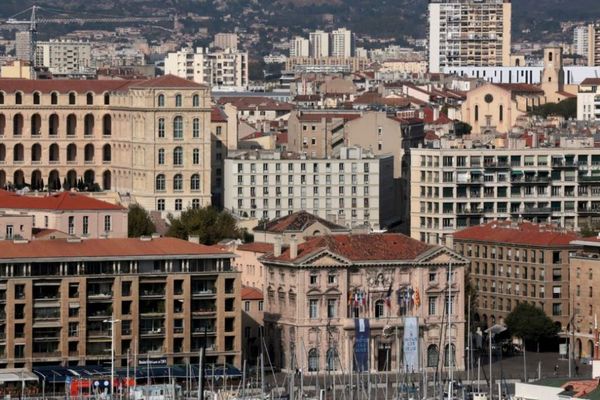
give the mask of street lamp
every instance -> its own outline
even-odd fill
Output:
[[[114,327],[116,323],[121,321],[118,319],[113,319],[109,319],[103,320],[103,323],[111,323],[111,370],[110,393],[110,399],[113,400],[114,398],[114,381],[115,367],[114,369],[115,361],[115,353],[114,349],[115,337],[115,331]]]

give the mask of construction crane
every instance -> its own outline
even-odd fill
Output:
[[[35,54],[35,50],[37,39],[37,28],[38,24],[64,24],[75,23],[79,24],[92,23],[110,23],[147,22],[154,23],[174,20],[176,22],[177,16],[128,17],[98,16],[97,17],[85,18],[74,16],[70,16],[64,11],[59,12],[35,5],[14,15],[5,20],[0,20],[0,24],[28,26],[30,51],[30,60],[32,67],[34,64]],[[66,16],[48,18],[44,17],[40,18],[38,15],[39,10]],[[29,20],[24,20],[18,19],[19,16],[28,12],[31,12]]]

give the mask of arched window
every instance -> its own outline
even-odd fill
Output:
[[[105,93],[104,96],[104,105],[109,105],[110,103],[110,95],[109,93]]]
[[[427,367],[437,367],[439,358],[439,353],[438,348],[436,345],[432,344],[427,349]]]
[[[23,97],[21,92],[17,92],[16,94],[15,92],[15,104],[19,105],[22,104],[22,97]]]
[[[6,184],[6,172],[4,170],[0,170],[0,188],[5,188]]]
[[[33,95],[33,104],[35,105],[39,105],[41,103],[41,99],[40,94],[39,92],[34,92]]]
[[[41,161],[42,153],[41,145],[39,143],[35,143],[31,148],[31,159],[33,162],[37,162]]]
[[[69,105],[75,105],[76,103],[76,96],[74,92],[70,92],[68,97]]]
[[[93,93],[87,93],[86,98],[86,104],[89,105],[93,105],[94,101],[94,97]]]
[[[0,162],[4,162],[6,159],[6,146],[4,144],[0,143]]]
[[[49,118],[48,134],[51,136],[55,136],[58,135],[59,122],[59,118],[57,114],[51,114]]]
[[[93,162],[95,157],[94,156],[95,151],[94,146],[93,144],[89,143],[90,144],[86,144],[84,148],[84,160],[86,163],[90,163]]]
[[[175,191],[179,191],[183,190],[183,176],[180,174],[175,174],[173,180],[173,190]]]
[[[19,143],[19,144],[14,145],[13,150],[13,161],[16,162],[23,162],[24,160],[24,149],[23,145]]]
[[[475,111],[474,120],[477,121],[478,121],[479,117],[479,109],[478,105],[475,105]]]
[[[502,122],[503,120],[503,105],[500,105],[499,108],[499,121]]]
[[[200,105],[200,98],[198,94],[194,94],[193,97],[193,107],[199,107]]]
[[[31,134],[32,136],[36,136],[41,135],[41,117],[40,115],[36,113],[31,116]]]
[[[335,348],[331,348],[327,350],[326,357],[326,367],[328,371],[336,371],[338,362],[337,364],[338,356],[337,351]]]
[[[196,191],[200,190],[200,178],[199,174],[193,174],[191,177],[190,188],[192,191]]]
[[[4,92],[0,92],[0,104],[4,104]]]
[[[90,136],[94,134],[94,122],[95,124],[94,115],[92,114],[86,114],[84,118],[84,135],[86,136]]]
[[[166,185],[165,179],[165,175],[164,174],[160,174],[156,176],[155,185],[156,192],[157,191],[165,191]]]
[[[158,150],[158,155],[157,157],[159,166],[160,165],[164,165],[165,161],[165,150],[161,148],[161,149]]]
[[[76,134],[77,120],[75,114],[69,114],[67,117],[67,136],[75,136]]]
[[[103,116],[103,135],[110,136],[112,133],[112,118],[110,114],[107,114]]]
[[[174,139],[183,139],[183,117],[181,116],[176,116],[173,121],[173,135]]]
[[[107,170],[103,174],[103,189],[106,190],[110,190],[112,185],[112,176],[111,172]]]
[[[554,53],[550,52],[548,54],[548,59],[551,63],[553,60],[553,54]]]
[[[375,302],[375,317],[377,318],[381,318],[385,317],[385,301],[380,299]]]
[[[76,161],[77,153],[77,148],[75,144],[73,143],[72,143],[67,146],[67,162],[72,162]]]
[[[158,107],[164,107],[165,105],[165,96],[163,94],[159,94],[158,97]]]
[[[198,118],[194,118],[193,121],[193,138],[199,138],[200,136],[200,121]]]
[[[319,357],[318,350],[315,348],[309,350],[308,357],[308,371],[311,372],[317,372],[319,369]]]
[[[6,119],[5,115],[0,113],[0,136],[4,136],[5,132],[6,124]]]
[[[58,162],[59,160],[59,148],[58,144],[54,143],[50,145],[49,150],[49,162],[53,163],[54,162]]]
[[[178,147],[180,146],[176,147],[175,147],[173,151],[173,165],[179,166],[183,165],[183,151],[182,147]]]
[[[24,174],[22,170],[18,170],[14,172],[13,177],[13,184],[15,185],[16,189],[22,189],[25,185],[25,183]]]
[[[57,105],[58,103],[58,93],[56,92],[52,92],[51,95],[51,104],[53,105]]]
[[[103,162],[109,162],[112,160],[112,156],[111,145],[109,144],[105,144],[103,147]]]
[[[199,165],[200,161],[200,151],[198,148],[194,148],[193,151],[193,164],[195,165]]]
[[[165,136],[165,119],[163,118],[159,118],[158,121],[158,137],[160,138],[164,138]]]
[[[182,96],[179,94],[178,93],[175,97],[175,106],[177,107],[181,107],[182,105]]]
[[[16,136],[21,136],[23,131],[23,116],[19,113],[20,114],[16,114],[13,118],[13,135]]]
[[[451,346],[447,345],[445,346],[444,359],[444,366],[447,367],[450,365],[450,361],[452,366],[456,366],[456,357],[455,346],[453,343]]]
[[[42,175],[40,170],[35,170],[32,172],[30,186],[31,191],[32,190],[36,190],[40,191],[43,190],[43,182]]]

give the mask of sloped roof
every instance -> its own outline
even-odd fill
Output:
[[[170,74],[146,80],[136,82],[131,85],[131,87],[138,88],[206,88],[206,85],[197,83],[193,81],[178,77],[174,75]]]
[[[538,86],[529,84],[521,83],[495,83],[494,85],[503,89],[511,92],[532,93],[543,93],[543,90]]]
[[[290,259],[290,251],[288,247],[278,258],[271,254],[265,256],[264,260],[283,261],[295,261],[303,258],[311,254],[326,250],[352,261],[356,262],[367,261],[408,261],[417,259],[417,257],[437,246],[429,245],[402,234],[351,234],[349,235],[332,235],[313,237],[298,246],[298,253],[295,259]]]
[[[225,104],[229,103],[235,106],[239,110],[269,110],[290,111],[295,108],[293,104],[279,102],[269,97],[249,96],[224,96],[219,98],[218,103],[221,104]]]
[[[259,253],[268,253],[273,252],[274,245],[272,243],[260,242],[253,242],[251,243],[247,243],[237,246],[237,250],[254,252]]]
[[[40,92],[43,93],[60,92],[64,93],[71,92],[83,93],[92,92],[98,94],[113,91],[127,90],[130,85],[137,81],[123,80],[38,80],[22,79],[4,78],[0,80],[0,90],[10,94],[19,91],[26,93]]]
[[[241,293],[241,299],[244,300],[263,300],[264,298],[262,291],[256,288],[252,287],[242,286]]]
[[[211,108],[211,122],[227,122],[227,116],[223,110],[219,107],[215,106]]]
[[[18,209],[23,210],[27,209],[38,210],[60,210],[64,211],[71,210],[126,210],[123,206],[117,205],[74,192],[65,192],[41,197],[21,195],[10,192],[2,191],[0,194],[0,209]]]
[[[256,231],[264,231],[272,233],[295,232],[302,232],[314,223],[318,222],[325,226],[332,231],[348,231],[348,228],[331,222],[303,210],[303,211],[296,212],[270,221],[264,225],[260,225],[253,229]]]
[[[582,85],[600,85],[600,78],[586,78],[579,84]]]
[[[563,231],[551,226],[543,226],[529,222],[525,222],[514,224],[509,221],[495,221],[482,225],[470,227],[455,233],[454,240],[485,242],[504,243],[518,245],[543,246],[569,246],[570,242],[578,238],[577,233],[570,231]]]

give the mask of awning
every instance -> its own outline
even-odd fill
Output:
[[[514,170],[510,172],[512,173],[510,174],[517,175],[523,175],[523,171],[518,170]]]
[[[41,366],[33,368],[33,373],[42,379],[47,382],[54,383],[65,383],[68,377],[72,377],[73,375],[67,368],[60,366]]]
[[[38,376],[29,371],[25,369],[0,369],[0,384],[4,384],[10,382],[35,381],[39,380]]]

